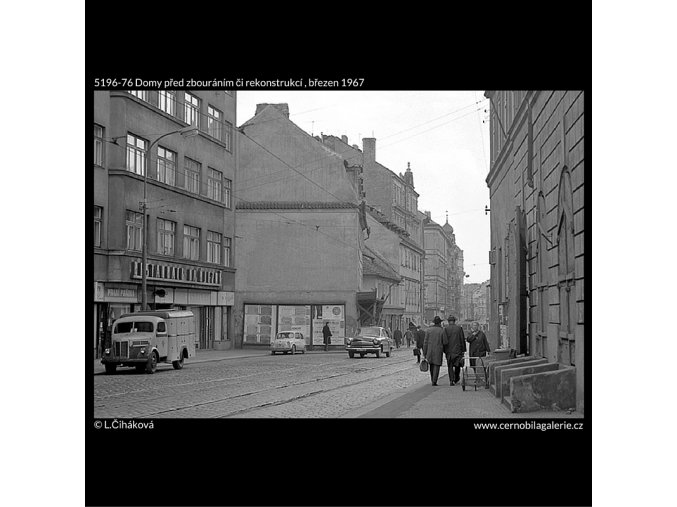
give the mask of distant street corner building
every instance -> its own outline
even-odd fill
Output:
[[[575,368],[576,411],[584,412],[584,317],[584,93],[580,91],[486,91],[485,96],[490,99],[491,168],[486,180],[490,192],[491,250],[489,254],[491,269],[489,313],[490,329],[488,336],[492,349],[513,349],[516,353],[546,358],[548,362]]]
[[[100,354],[113,321],[123,314],[141,310],[142,253],[146,239],[147,303],[151,309],[177,308],[190,310],[196,315],[196,338],[198,348],[231,348],[233,329],[231,313],[234,302],[235,271],[233,191],[237,153],[233,126],[236,115],[236,91],[121,90],[116,91],[96,91],[94,96],[94,317],[93,342],[96,355]],[[144,177],[146,190],[146,200],[144,205]]]

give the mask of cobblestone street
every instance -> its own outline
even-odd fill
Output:
[[[94,379],[94,403],[95,417],[172,418],[281,417],[328,418],[339,417],[368,405],[379,399],[397,394],[427,378],[418,368],[410,348],[395,350],[390,358],[382,357],[377,359],[372,355],[351,359],[344,353],[282,355],[245,357],[234,360],[193,363],[187,361],[184,369],[176,371],[169,365],[161,365],[154,375],[139,374],[132,369],[121,368],[116,375],[95,374]]]

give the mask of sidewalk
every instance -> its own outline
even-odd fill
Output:
[[[259,349],[255,348],[234,349],[224,350],[212,350],[198,349],[195,356],[186,360],[186,363],[198,363],[261,356],[270,355],[270,349],[264,347]],[[340,349],[326,351],[322,350],[306,351],[306,354],[329,354],[340,353],[344,354],[345,350],[342,348]],[[99,358],[94,360],[94,374],[105,373],[105,368],[101,363],[101,359]],[[171,369],[171,364],[159,363],[158,367],[160,368],[169,366]]]
[[[496,397],[487,389],[480,387],[476,390],[472,386],[464,391],[460,385],[450,386],[445,368],[443,368],[438,381],[438,386],[431,386],[429,374],[421,372],[422,379],[420,383],[409,388],[405,394],[398,393],[382,399],[355,411],[345,414],[343,418],[501,418],[532,419],[583,418],[582,414],[575,412],[569,413],[565,411],[544,411],[524,413],[513,413]]]

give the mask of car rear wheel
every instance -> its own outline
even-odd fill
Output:
[[[389,350],[386,353],[385,351],[385,355],[388,359],[391,355],[391,349],[387,349]]]
[[[362,359],[365,355],[365,354],[364,352],[360,352],[360,356]]]
[[[275,355],[275,351],[271,351],[271,355]]]

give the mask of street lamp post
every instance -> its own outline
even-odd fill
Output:
[[[159,141],[165,137],[178,133],[185,137],[192,137],[199,134],[198,127],[192,125],[166,133],[162,135],[152,142],[146,151],[146,155],[145,159],[146,165],[143,172],[143,199],[141,206],[144,222],[143,226],[142,251],[142,311],[148,309],[147,298],[147,275],[146,271],[147,263],[148,238],[147,195],[147,175],[151,165],[151,150]]]

